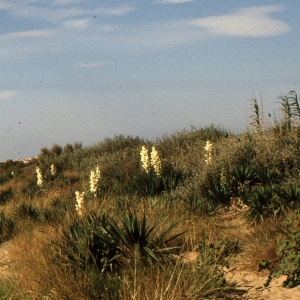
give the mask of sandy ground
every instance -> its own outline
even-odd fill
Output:
[[[11,261],[9,255],[10,250],[12,246],[12,244],[11,242],[7,242],[0,245],[0,281],[4,280],[8,278],[10,273],[9,272],[9,268]]]
[[[248,271],[239,271],[233,267],[226,272],[226,280],[237,282],[236,288],[244,292],[245,293],[239,297],[242,299],[267,299],[274,300],[295,299],[300,299],[300,286],[290,289],[284,288],[282,285],[286,277],[282,276],[277,279],[273,278],[268,287],[263,286],[267,282],[268,276],[267,272],[266,274],[261,273]]]
[[[279,279],[273,278],[270,283],[266,288],[264,284],[268,281],[268,271],[262,272],[256,272],[244,270],[237,264],[235,265],[233,264],[230,269],[224,269],[225,273],[226,280],[229,282],[236,282],[236,288],[238,291],[237,295],[233,296],[233,299],[251,299],[262,300],[266,299],[275,300],[283,300],[287,299],[300,300],[300,286],[290,289],[284,288],[282,285],[286,278],[286,276],[281,276]],[[181,258],[183,263],[188,263],[196,260],[198,256],[196,252],[186,252]]]

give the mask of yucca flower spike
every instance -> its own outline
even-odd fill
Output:
[[[142,149],[140,153],[142,166],[142,167],[145,171],[147,173],[149,172],[150,166],[149,162],[148,149],[143,144]]]
[[[51,175],[55,176],[57,171],[57,169],[55,165],[53,163],[51,166]]]
[[[212,163],[212,142],[211,144],[209,140],[207,140],[206,145],[204,148],[206,152],[205,157],[206,158],[205,163],[208,164]]]
[[[162,176],[161,175],[161,171],[162,167],[161,160],[157,151],[155,147],[153,145],[151,153],[151,165],[152,165],[157,176],[158,177]]]
[[[96,198],[96,194],[97,192],[100,179],[101,172],[100,171],[100,167],[98,166],[97,165],[96,169],[91,171],[90,178],[90,190],[94,195]]]
[[[75,205],[76,210],[78,213],[79,217],[82,217],[83,213],[84,205],[84,194],[85,194],[84,192],[80,193],[79,191],[75,191],[76,198],[76,202],[77,202]]]
[[[42,173],[39,167],[36,167],[37,179],[37,185],[41,187],[43,184],[43,178]]]

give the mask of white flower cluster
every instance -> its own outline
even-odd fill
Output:
[[[206,158],[205,162],[207,163],[205,164],[211,164],[212,162],[212,143],[209,142],[209,140],[207,140],[206,145],[204,148],[206,152],[205,156]]]
[[[57,172],[57,169],[55,165],[53,163],[51,166],[51,175],[55,176]]]
[[[157,177],[161,177],[161,173],[162,169],[161,161],[158,153],[154,146],[152,147],[151,156],[151,165],[152,165],[157,176]]]
[[[79,216],[82,217],[83,213],[84,205],[83,206],[84,198],[84,194],[85,194],[84,192],[80,193],[79,191],[75,191],[76,198],[76,202],[77,202],[75,205],[76,211],[77,211]]]
[[[150,166],[148,152],[148,150],[143,144],[142,149],[140,153],[142,165],[142,167],[145,171],[147,173],[149,172]]]
[[[42,173],[39,167],[36,167],[37,179],[37,185],[41,187],[43,184],[43,178]]]
[[[90,178],[90,191],[95,194],[94,195],[96,198],[96,193],[98,189],[99,182],[101,173],[100,171],[100,167],[98,166],[97,165],[96,169],[91,171]]]
[[[161,177],[162,166],[160,157],[155,147],[153,145],[152,150],[150,156],[151,154],[151,160],[149,164],[149,162],[148,149],[144,146],[142,146],[142,149],[140,153],[141,157],[142,166],[146,173],[148,173],[150,169],[151,165],[152,166],[154,170],[156,175],[159,177]]]

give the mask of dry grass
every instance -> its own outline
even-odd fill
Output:
[[[55,156],[48,153],[37,162],[47,171],[53,162],[61,172],[57,178],[47,177],[44,188],[40,189],[35,186],[35,165],[25,167],[10,165],[3,172],[8,174],[14,167],[19,168],[16,176],[0,185],[0,194],[12,188],[13,196],[1,205],[0,210],[13,225],[10,244],[9,256],[13,262],[10,266],[9,281],[0,281],[0,299],[5,293],[13,299],[95,299],[175,300],[225,297],[226,293],[232,286],[223,284],[220,260],[243,269],[257,270],[261,260],[276,259],[277,240],[282,233],[275,221],[267,219],[252,229],[240,213],[216,212],[209,217],[201,213],[201,207],[188,202],[189,196],[194,195],[202,199],[209,196],[208,190],[210,178],[218,178],[221,168],[226,167],[229,182],[232,186],[232,197],[240,197],[239,192],[232,177],[232,170],[244,162],[249,162],[257,171],[260,165],[273,167],[281,177],[278,184],[297,183],[300,169],[300,160],[295,153],[299,153],[298,131],[284,132],[265,129],[263,133],[242,133],[238,135],[229,135],[221,130],[211,128],[204,130],[185,132],[157,141],[157,148],[166,162],[182,172],[184,180],[169,195],[165,190],[146,196],[139,196],[133,185],[124,185],[140,171],[139,151],[143,143],[153,146],[138,139],[117,137],[97,146]],[[115,269],[111,266],[101,273],[95,264],[84,264],[84,269],[71,259],[63,256],[65,244],[62,240],[63,231],[68,231],[78,218],[75,208],[75,191],[85,192],[85,207],[84,220],[91,214],[110,216],[123,230],[122,217],[130,211],[135,213],[140,221],[146,214],[148,227],[154,224],[159,217],[167,223],[158,223],[153,232],[158,235],[174,222],[178,223],[169,236],[185,232],[167,246],[178,246],[175,255],[167,255],[158,263],[146,264],[129,245],[126,251],[132,251],[131,255],[120,257],[122,267]],[[105,186],[97,198],[89,191],[89,175],[91,170],[100,163]],[[204,148],[207,139],[213,143],[212,166],[205,165]],[[15,213],[24,203],[37,211],[39,217],[35,219],[34,212]],[[192,252],[193,258],[188,261],[181,258]],[[238,241],[238,249],[226,249],[232,245]],[[5,220],[1,220],[4,230],[8,226]],[[264,185],[255,178],[257,186]],[[224,255],[225,251],[229,251],[229,258]],[[219,242],[221,248],[214,248]],[[283,222],[283,218],[276,221]]]

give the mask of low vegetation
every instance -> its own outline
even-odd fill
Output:
[[[269,283],[275,276],[286,275],[285,287],[292,287],[300,283],[300,233],[299,229],[300,219],[299,207],[300,201],[300,112],[297,94],[293,92],[281,98],[281,118],[266,126],[261,105],[254,99],[252,104],[253,114],[250,120],[251,128],[244,132],[237,134],[213,125],[198,129],[194,128],[152,141],[130,136],[115,136],[90,147],[82,147],[81,143],[69,144],[63,147],[55,144],[51,149],[42,148],[37,158],[28,163],[9,161],[0,164],[0,243],[13,245],[10,252],[11,262],[0,283],[0,299],[200,299],[228,299],[236,293],[234,283],[226,280],[224,270],[241,255],[248,258],[244,263],[246,269],[269,269]],[[228,225],[232,218],[244,220],[246,226],[235,229]],[[193,253],[195,259],[185,262],[186,253]]]

